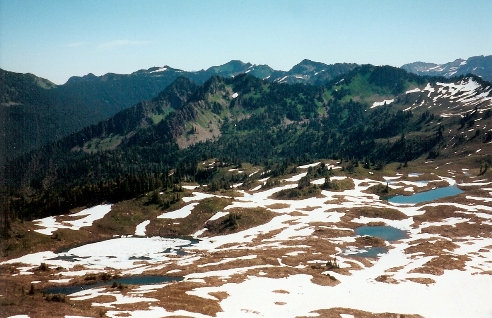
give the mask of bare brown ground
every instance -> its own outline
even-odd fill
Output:
[[[368,236],[360,236],[356,238],[354,245],[358,247],[364,247],[368,246],[377,247],[382,247],[386,246],[386,244],[384,240],[380,238],[376,237]]]
[[[429,285],[435,283],[435,281],[433,279],[429,278],[407,278],[407,280],[422,284],[427,285]]]
[[[179,283],[166,286],[167,287],[162,288],[151,294],[146,294],[147,296],[159,299],[159,305],[170,311],[184,310],[194,312],[201,313],[205,315],[215,316],[217,312],[221,311],[221,307],[218,303],[219,297],[216,301],[209,299],[207,299],[192,295],[187,294],[186,292],[198,287],[202,287],[202,285],[197,283],[179,282]]]
[[[270,209],[282,209],[289,208],[290,206],[289,204],[279,203],[274,203],[276,204],[267,205],[266,207]]]
[[[447,253],[443,251],[445,250],[452,251],[459,246],[458,245],[448,240],[444,239],[436,239],[431,241],[422,239],[420,240],[412,241],[413,245],[404,250],[406,254],[422,253],[427,256],[438,255],[442,253]]]
[[[464,223],[459,223],[455,225],[430,226],[423,229],[422,230],[423,233],[438,234],[445,237],[452,238],[457,238],[470,236],[475,237],[492,237],[492,225],[479,223],[475,223],[471,224],[466,222]]]
[[[386,313],[372,313],[364,311],[354,309],[346,308],[332,308],[330,309],[325,309],[314,311],[312,312],[318,314],[320,318],[341,318],[340,314],[350,314],[358,318],[424,318],[419,315],[406,314]],[[308,318],[306,317],[296,317],[299,318]]]
[[[460,213],[458,208],[453,205],[443,205],[439,206],[433,206],[425,207],[425,213],[414,217],[414,226],[418,226],[424,222],[436,222],[441,221],[447,218],[454,217],[460,217],[469,218],[464,214]]]
[[[146,274],[165,274],[173,270],[180,270],[175,275],[202,274],[206,277],[195,280],[177,282],[142,296],[156,298],[159,302],[117,305],[116,309],[127,310],[146,309],[150,306],[162,306],[169,311],[184,310],[213,316],[221,310],[219,302],[229,296],[226,292],[220,291],[208,294],[215,299],[206,299],[185,293],[199,287],[219,287],[228,283],[240,283],[252,276],[279,278],[300,274],[311,275],[313,283],[325,286],[334,286],[339,282],[330,277],[330,271],[349,276],[351,271],[361,269],[360,261],[366,268],[372,266],[371,259],[356,257],[343,259],[350,267],[341,269],[331,268],[326,264],[336,256],[336,247],[343,249],[349,246],[380,246],[385,243],[375,238],[357,238],[355,242],[334,244],[330,238],[354,236],[352,229],[361,225],[351,221],[359,216],[378,217],[390,220],[400,220],[406,217],[397,210],[365,207],[335,211],[345,213],[340,222],[334,223],[314,222],[308,225],[314,228],[314,235],[281,242],[270,242],[282,229],[261,234],[249,243],[238,242],[225,245],[216,251],[188,251],[201,257],[190,265],[178,265],[179,256],[173,257],[162,269],[146,272]],[[107,309],[92,306],[92,302],[109,302],[114,300],[114,296],[103,296],[85,301],[72,301],[68,296],[65,303],[47,302],[38,289],[59,284],[49,283],[49,279],[59,279],[59,270],[52,268],[48,271],[35,270],[32,275],[11,276],[19,272],[16,266],[4,265],[0,267],[0,315],[28,314],[32,317],[61,317],[65,315],[102,316]],[[462,241],[464,237],[492,237],[492,226],[482,223],[484,219],[449,204],[436,207],[423,207],[425,214],[413,217],[415,228],[425,222],[440,222],[451,217],[468,218],[473,224],[459,223],[454,226],[432,226],[423,228],[423,232],[444,236],[452,240],[438,239],[413,241],[405,251],[407,254],[420,253],[425,256],[435,256],[426,263],[410,272],[438,275],[449,269],[463,269],[469,256],[458,256],[451,254],[458,246],[455,242]],[[61,248],[68,244],[85,243],[90,239],[110,237],[114,231],[124,230],[121,234],[133,234],[135,225],[146,217],[154,217],[162,212],[151,206],[143,210],[138,206],[128,210],[129,205],[118,207],[107,219],[97,222],[91,227],[81,229],[78,233],[68,230],[57,231],[64,241],[49,237],[33,235],[31,239],[40,245],[28,245],[24,253]],[[341,313],[353,315],[358,318],[375,317],[405,317],[418,318],[418,315],[386,313],[373,313],[345,308],[316,310],[320,317],[340,317]],[[440,202],[454,202],[470,205],[491,205],[482,201],[465,199],[466,195],[488,198],[488,192],[474,186],[466,188],[466,193]],[[425,174],[417,178],[406,178],[410,181],[436,179],[436,175],[449,176],[443,169],[435,170],[436,166],[444,163],[436,163],[431,167],[423,167]],[[203,219],[186,227],[189,231],[199,229],[215,211],[204,210]],[[391,275],[403,267],[395,267],[378,277],[378,282],[397,283]],[[147,229],[149,233],[160,234],[159,228],[172,225],[160,223],[154,219]],[[206,276],[211,271],[239,269],[236,273],[228,276]],[[309,206],[299,211],[291,212],[291,216],[302,216],[315,208]],[[433,284],[433,280],[429,278],[407,278],[421,284]],[[39,280],[34,295],[27,295],[31,281]],[[280,203],[268,207],[272,209],[282,209],[290,206]],[[459,176],[457,182],[470,182],[474,180],[466,176]],[[115,226],[112,222],[116,218],[129,222]],[[83,282],[85,277],[73,278],[71,284]],[[344,197],[340,196],[328,203],[342,202]],[[410,167],[402,173],[417,172],[415,167]],[[120,292],[125,294],[135,289],[131,286]],[[179,203],[168,210],[174,210],[186,204]],[[227,263],[215,264],[225,259],[235,259]],[[429,187],[441,185],[441,182],[432,182]],[[239,258],[252,255],[257,257],[249,259]],[[443,167],[449,170],[455,164]],[[420,192],[427,188],[414,188]],[[276,293],[289,293],[279,289]],[[81,270],[85,268],[79,267],[72,270]],[[481,209],[480,213],[490,213]],[[271,218],[261,221],[267,223]]]
[[[390,220],[402,220],[408,218],[405,214],[395,209],[389,208],[379,208],[367,206],[368,207],[357,207],[350,209],[346,212],[346,215],[353,218],[357,218],[363,216],[371,218],[382,218]]]

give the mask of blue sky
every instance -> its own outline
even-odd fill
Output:
[[[222,64],[232,59],[238,59],[256,64],[267,64],[276,69],[287,70],[305,58],[326,63],[346,62],[397,65],[415,61],[424,61],[442,63],[471,56],[492,54],[492,0],[453,1],[411,0],[310,1],[281,1],[251,0],[247,1],[191,0],[172,1],[82,0],[0,0],[0,68],[17,72],[30,72],[60,84],[73,75],[116,73],[129,73],[139,69],[166,65],[187,70],[196,70]]]

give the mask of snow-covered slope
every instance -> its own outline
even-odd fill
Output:
[[[481,81],[477,78],[471,77],[467,77],[450,83],[437,82],[433,84],[429,83],[423,88],[416,88],[407,91],[399,98],[407,104],[411,105],[404,110],[414,110],[418,108],[424,107],[429,109],[434,108],[441,108],[441,117],[445,117],[460,116],[467,112],[476,109],[480,114],[492,108],[492,86],[490,83]]]
[[[403,65],[402,68],[408,71],[419,75],[440,76],[448,77],[472,74],[479,76],[485,80],[492,81],[492,55],[487,56],[479,56],[471,57],[465,60],[463,59],[457,59],[454,61],[443,64],[439,64],[420,62],[416,62]]]

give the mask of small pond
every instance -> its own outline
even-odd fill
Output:
[[[49,294],[63,294],[67,295],[101,286],[112,285],[114,282],[119,283],[126,285],[149,285],[162,283],[179,281],[183,280],[183,277],[173,276],[146,275],[145,275],[141,276],[137,276],[125,277],[103,281],[99,281],[91,284],[68,286],[59,286],[47,288],[43,290],[44,293]]]
[[[407,237],[407,233],[405,231],[389,226],[361,226],[354,230],[356,235],[365,236],[371,236],[380,238],[387,241],[393,241],[405,238]]]
[[[407,204],[414,204],[431,201],[446,197],[453,196],[464,192],[455,185],[452,186],[444,187],[431,190],[414,194],[409,196],[399,195],[388,198],[388,202],[394,203]]]

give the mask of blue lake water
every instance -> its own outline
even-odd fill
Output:
[[[139,276],[123,277],[117,279],[113,279],[109,280],[96,282],[91,284],[78,285],[70,286],[60,286],[47,288],[43,290],[44,293],[49,294],[63,294],[67,295],[97,287],[111,285],[115,282],[127,285],[149,285],[162,283],[167,282],[181,281],[184,277],[170,276],[148,275]]]
[[[431,190],[414,194],[409,196],[399,195],[388,198],[388,202],[395,203],[414,204],[436,200],[442,198],[452,196],[459,194],[464,191],[460,189],[454,185],[452,186],[444,187]]]
[[[356,235],[365,236],[371,236],[380,238],[387,241],[393,241],[405,238],[407,237],[407,233],[405,231],[389,226],[361,226],[354,230]]]

